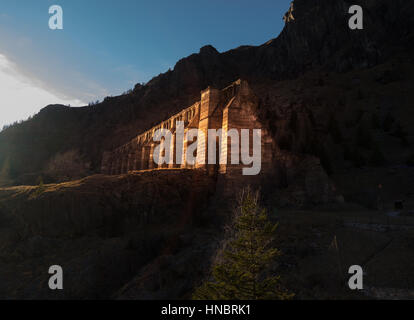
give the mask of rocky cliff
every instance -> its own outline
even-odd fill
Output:
[[[46,107],[32,119],[0,132],[0,166],[4,184],[36,183],[39,175],[44,175],[46,164],[57,154],[74,149],[79,151],[91,173],[98,172],[103,151],[120,145],[157,122],[197,100],[200,91],[208,86],[223,87],[240,77],[248,80],[261,96],[273,90],[271,86],[281,80],[294,79],[311,70],[320,70],[343,73],[364,68],[371,68],[387,61],[401,52],[413,52],[413,3],[405,1],[357,1],[365,10],[364,31],[351,31],[348,27],[348,9],[351,3],[344,0],[294,0],[285,27],[278,37],[258,47],[244,46],[221,54],[211,46],[202,47],[199,53],[180,60],[172,70],[158,76],[144,85],[137,85],[131,93],[116,97],[109,97],[97,105],[81,108],[70,108],[56,105]],[[268,125],[275,128],[274,123]]]
[[[129,299],[188,298],[194,287],[204,277],[222,232],[222,220],[234,204],[229,198],[221,199],[215,181],[196,170],[159,170],[116,176],[97,175],[60,184],[42,184],[38,177],[47,178],[44,171],[49,160],[57,154],[76,149],[90,174],[99,171],[102,151],[117,147],[151,126],[199,99],[200,91],[210,85],[221,88],[239,78],[247,79],[258,99],[256,115],[273,137],[274,176],[269,176],[270,184],[262,187],[264,202],[272,217],[280,223],[277,242],[284,255],[277,268],[299,298],[327,298],[362,297],[357,293],[343,292],[343,280],[339,283],[336,269],[337,257],[326,249],[336,236],[346,265],[360,264],[367,268],[367,292],[403,292],[402,297],[412,295],[413,280],[412,241],[414,197],[412,190],[414,174],[414,112],[411,104],[414,98],[413,31],[414,4],[410,1],[369,0],[361,1],[328,0],[295,0],[286,16],[286,26],[278,37],[258,47],[245,46],[222,53],[209,46],[178,62],[174,69],[158,76],[145,85],[137,85],[131,93],[106,99],[100,104],[82,108],[48,106],[32,119],[0,132],[0,169],[3,184],[34,184],[0,189],[0,298],[125,298]],[[61,263],[65,271],[65,290],[56,294],[47,289],[48,266]],[[326,202],[326,196],[341,193],[345,202],[359,203],[365,207],[345,203],[341,210],[325,206],[309,211],[283,211],[284,206],[307,207]],[[348,9],[351,4],[361,4],[365,13],[364,31],[351,31],[348,27]],[[406,209],[399,217],[385,215],[393,209],[394,199],[402,199]]]

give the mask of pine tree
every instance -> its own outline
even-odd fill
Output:
[[[206,281],[194,292],[193,299],[229,300],[289,299],[294,296],[280,287],[280,277],[275,275],[269,275],[269,266],[281,252],[272,245],[277,224],[270,223],[266,210],[259,207],[258,200],[260,194],[252,192],[249,188],[242,193],[232,226],[234,233],[220,254],[221,261],[212,266],[212,281]]]

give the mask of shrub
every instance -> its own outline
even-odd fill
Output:
[[[44,184],[43,182],[43,178],[40,176],[38,179],[39,183],[38,181],[38,186],[35,190],[33,196],[36,197],[37,197],[42,194],[45,190]]]

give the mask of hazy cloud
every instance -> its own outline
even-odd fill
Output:
[[[19,70],[18,66],[4,55],[0,54],[0,129],[5,125],[16,121],[23,120],[36,113],[42,108],[50,104],[61,104],[75,106],[86,105],[83,101],[66,96],[56,92],[52,89],[47,87],[37,79],[31,77]]]

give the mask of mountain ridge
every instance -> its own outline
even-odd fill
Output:
[[[339,72],[344,72],[358,68],[369,68],[384,62],[399,51],[412,50],[414,5],[400,0],[391,2],[383,0],[379,1],[363,0],[351,4],[360,4],[365,10],[364,23],[365,29],[361,31],[351,31],[347,26],[349,15],[347,10],[351,3],[344,0],[333,1],[323,0],[308,1],[302,0],[294,0],[292,13],[294,20],[288,21],[279,36],[259,46],[243,46],[221,53],[209,45],[202,47],[199,52],[179,60],[173,69],[157,76],[144,85],[138,84],[130,93],[114,97],[107,97],[100,104],[79,108],[46,107],[30,120],[0,132],[0,169],[5,170],[5,164],[9,163],[9,173],[14,179],[28,174],[41,175],[48,161],[55,155],[76,148],[90,165],[90,173],[98,172],[102,152],[122,144],[154,124],[196,101],[200,92],[208,86],[224,87],[239,78],[244,78],[250,82],[253,88],[284,80],[293,79],[310,70],[321,70]]]

